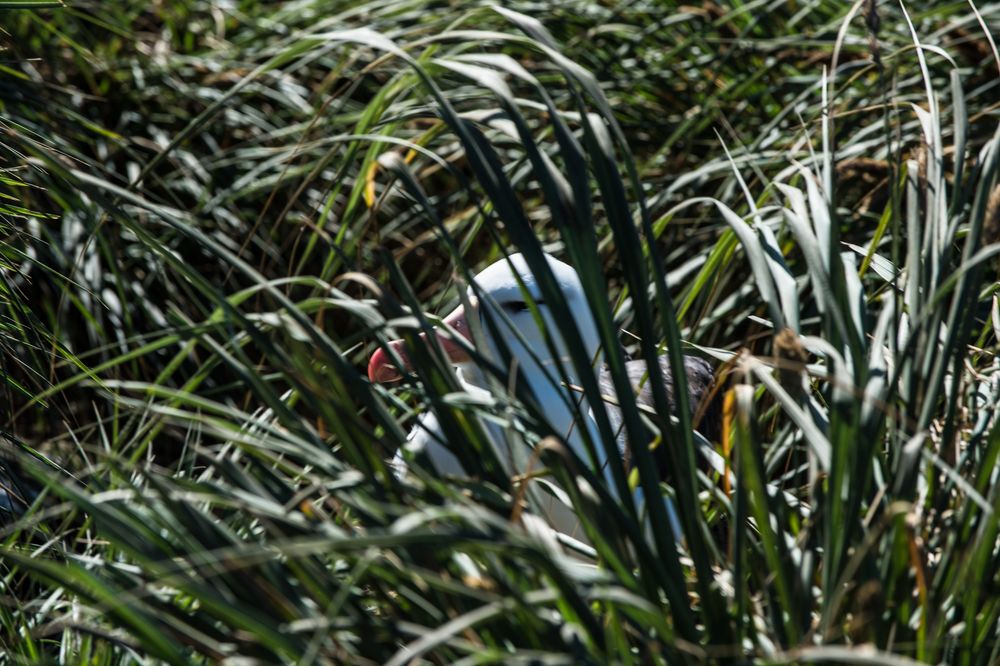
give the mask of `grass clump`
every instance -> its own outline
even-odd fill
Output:
[[[674,663],[688,661],[993,663],[1000,652],[996,566],[998,475],[997,287],[998,55],[989,27],[1000,19],[995,5],[673,4],[528,4],[315,2],[153,5],[90,3],[8,10],[3,89],[3,347],[8,456],[0,472],[27,482],[18,495],[31,509],[3,527],[0,638],[12,662],[193,663],[242,659],[304,663]],[[683,534],[634,510],[627,487],[614,494],[579,461],[548,454],[530,493],[491,464],[492,445],[475,416],[510,425],[528,445],[548,435],[543,416],[522,396],[498,388],[490,405],[462,400],[451,372],[431,356],[417,359],[419,380],[391,389],[369,383],[362,370],[376,345],[428,324],[418,312],[444,312],[479,267],[514,251],[557,254],[579,270],[606,348],[645,358],[691,350],[716,360],[725,383],[721,467],[705,472],[687,411],[649,427],[637,405],[623,404],[637,471],[615,470],[615,479],[672,496]],[[469,464],[470,478],[396,477],[386,461],[405,439],[415,413],[433,407]],[[548,482],[566,490],[591,545],[571,553],[553,548],[515,519]],[[673,473],[661,483],[646,445],[665,441]]]

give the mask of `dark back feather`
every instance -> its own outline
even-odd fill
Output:
[[[711,366],[702,358],[685,355],[684,361],[692,420],[701,414],[701,418],[694,426],[708,441],[717,441],[721,434],[721,409],[715,391],[715,377]],[[652,387],[647,372],[647,363],[642,360],[632,360],[625,365],[633,390],[637,391],[637,403],[654,410]],[[631,464],[631,451],[623,431],[623,420],[621,410],[616,404],[605,402],[613,430],[620,433],[617,442],[627,466]],[[676,390],[668,356],[661,356],[658,360],[658,368],[666,389],[668,405],[672,413],[676,414]],[[615,390],[609,371],[605,367],[599,375],[599,384],[603,395],[615,396]],[[666,475],[668,457],[665,448],[660,446],[655,456],[661,479]]]

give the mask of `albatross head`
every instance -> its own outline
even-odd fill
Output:
[[[515,362],[543,405],[547,402],[544,395],[559,389],[560,373],[559,364],[566,378],[575,383],[577,375],[551,307],[546,302],[536,278],[521,254],[514,254],[489,266],[473,278],[476,288],[469,287],[470,312],[461,305],[442,321],[464,340],[457,340],[453,334],[438,328],[438,338],[449,359],[463,369],[464,378],[474,384],[480,375],[471,361],[467,345],[474,345],[473,327],[479,325],[486,348],[485,355],[499,363],[503,358],[499,336],[507,348],[511,361]],[[587,355],[599,367],[600,340],[578,274],[572,267],[546,254],[545,258],[571,314]],[[368,368],[369,378],[374,382],[388,382],[400,379],[401,374],[385,349],[379,349],[372,355]],[[389,343],[403,362],[403,369],[408,370],[410,365],[401,340]],[[532,311],[532,302],[537,310],[538,319]]]

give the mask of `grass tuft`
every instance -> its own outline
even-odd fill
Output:
[[[990,27],[1000,21],[996,4],[760,3],[525,3],[346,2],[222,3],[195,0],[181,4],[3,2],[5,58],[0,70],[4,136],[0,169],[0,351],[7,418],[0,453],[0,641],[11,662],[338,663],[994,663],[1000,658],[1000,604],[996,588],[1000,441],[1000,312],[996,263],[1000,238],[1000,134],[996,104],[1000,58]],[[461,299],[477,270],[515,250],[525,255],[566,340],[579,336],[543,255],[553,253],[578,269],[616,387],[628,387],[625,359],[698,354],[717,363],[725,414],[709,465],[682,389],[674,420],[661,378],[649,380],[655,413],[622,399],[632,465],[619,464],[613,429],[601,411],[583,459],[562,445],[543,408],[500,367],[483,362],[492,395],[472,400],[437,352],[413,350],[414,373],[395,387],[372,385],[363,374],[369,355],[392,338],[418,336]],[[403,479],[388,464],[420,413],[430,409],[470,475],[442,478],[415,459]],[[555,494],[572,505],[587,543],[556,545],[530,521]],[[531,474],[507,476],[490,431],[503,431]],[[660,479],[653,448],[663,446],[671,473]],[[593,403],[601,390],[584,371],[581,390]],[[589,465],[606,454],[614,460],[605,476]],[[574,345],[572,363],[585,369],[591,360]]]

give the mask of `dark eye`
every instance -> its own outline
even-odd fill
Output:
[[[529,305],[524,301],[508,301],[501,304],[502,308],[511,314],[515,314],[527,311],[529,310]],[[539,300],[540,301],[536,301],[536,305],[541,306],[544,302]]]

